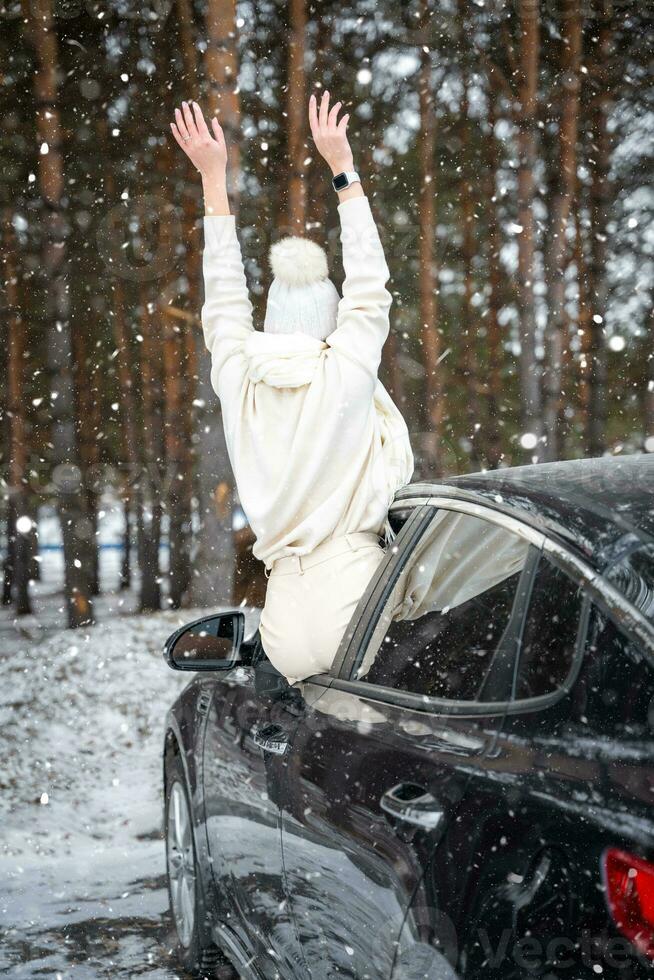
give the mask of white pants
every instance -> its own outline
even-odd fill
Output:
[[[266,598],[260,621],[260,635],[264,651],[272,664],[291,684],[313,675],[329,671],[343,635],[359,601],[385,553],[375,532],[356,532],[327,539],[305,556],[290,556],[279,559],[274,563],[268,580]]]

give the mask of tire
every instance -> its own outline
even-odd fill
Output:
[[[164,819],[167,878],[170,913],[176,938],[176,956],[181,966],[194,977],[213,978],[220,980],[233,980],[237,975],[218,947],[210,940],[205,937],[203,892],[194,841],[190,803],[185,778],[179,756],[170,756],[166,764],[166,785]]]

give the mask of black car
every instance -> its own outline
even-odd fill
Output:
[[[167,715],[164,756],[165,822],[171,905],[183,965],[197,972],[229,960],[241,977],[379,980],[512,980],[516,978],[638,978],[652,975],[654,944],[654,455],[520,467],[404,487],[389,511],[395,537],[344,635],[332,671],[290,687],[266,660],[256,631],[246,639],[243,611],[233,610],[187,626],[169,639],[165,653],[170,666],[197,672]]]

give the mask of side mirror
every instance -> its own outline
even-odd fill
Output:
[[[241,645],[243,640],[245,625],[245,617],[243,612],[225,612],[203,618],[186,625],[172,634],[165,643],[164,658],[172,669],[193,671],[216,670],[229,670],[241,662]]]

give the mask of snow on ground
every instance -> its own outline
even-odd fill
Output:
[[[116,615],[87,630],[59,630],[34,640],[14,632],[11,644],[5,632],[0,667],[0,713],[2,765],[0,769],[0,919],[4,936],[0,948],[0,972],[10,977],[88,978],[148,976],[149,980],[182,976],[172,957],[173,933],[167,910],[164,843],[162,838],[161,755],[165,712],[190,677],[170,670],[162,659],[163,640],[179,625],[202,614],[198,609],[149,615]]]

